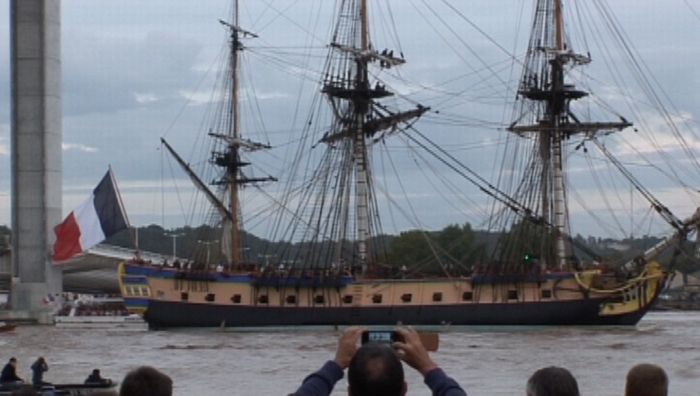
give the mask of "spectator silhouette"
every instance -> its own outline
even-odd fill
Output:
[[[667,396],[669,383],[668,378],[665,372],[660,366],[645,363],[633,366],[629,371],[626,378],[625,396]]]
[[[343,332],[339,339],[335,359],[324,364],[320,370],[308,376],[297,391],[291,396],[329,396],[337,382],[344,376],[343,370],[348,367],[348,394],[355,396],[404,396],[408,390],[404,378],[404,374],[400,359],[424,375],[424,381],[434,396],[466,396],[466,394],[456,381],[446,375],[430,357],[415,330],[409,327],[408,329],[400,328],[396,330],[401,337],[401,341],[394,342],[391,347],[375,343],[368,343],[357,349],[357,343],[363,333],[363,327],[350,327]]]
[[[46,385],[49,383],[43,382],[43,376],[44,372],[48,371],[49,367],[44,357],[40,357],[31,365],[32,377],[32,384],[36,386]]]
[[[11,357],[8,362],[4,367],[0,375],[0,384],[14,384],[19,382],[23,382],[23,379],[17,376],[16,371],[17,361],[15,357]]]
[[[527,396],[580,396],[577,382],[573,375],[566,369],[560,367],[550,366],[536,371],[527,382],[526,392]]]
[[[122,382],[119,394],[121,396],[172,396],[172,380],[169,376],[150,366],[141,366],[127,374]]]

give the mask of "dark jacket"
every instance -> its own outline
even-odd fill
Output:
[[[100,384],[109,382],[110,380],[102,378],[100,374],[98,373],[94,373],[90,375],[89,375],[85,381],[85,384]]]
[[[7,363],[0,374],[0,382],[11,382],[24,381],[19,377],[17,375],[15,366],[9,363]]]
[[[327,396],[331,394],[334,386],[344,375],[343,370],[334,361],[328,361],[320,370],[308,376],[297,391],[289,396]],[[433,396],[466,396],[465,392],[454,379],[447,376],[441,368],[435,368],[425,375],[424,382],[431,389]]]
[[[39,359],[31,365],[32,375],[32,385],[43,385],[43,373],[48,371],[48,365],[44,359]]]

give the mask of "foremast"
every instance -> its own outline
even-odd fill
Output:
[[[246,151],[252,151],[272,148],[268,145],[255,142],[242,138],[240,123],[239,92],[239,60],[240,54],[245,48],[242,42],[242,38],[257,38],[257,35],[239,26],[239,2],[235,0],[233,8],[233,23],[219,21],[230,33],[230,97],[228,113],[228,127],[225,133],[208,133],[213,137],[221,140],[224,144],[224,149],[212,152],[212,163],[224,170],[221,178],[212,182],[216,185],[221,185],[226,187],[228,191],[228,205],[230,216],[230,224],[224,223],[224,232],[230,237],[229,250],[226,254],[232,267],[238,267],[243,262],[241,235],[242,224],[239,200],[239,191],[243,185],[278,180],[271,176],[257,178],[245,176],[242,170],[251,163],[242,160],[241,152]]]
[[[384,50],[381,54],[372,48],[368,24],[368,9],[366,0],[341,0],[339,17],[330,46],[331,50],[325,71],[322,91],[327,97],[333,109],[335,120],[331,130],[325,134],[321,141],[328,144],[344,143],[348,150],[342,166],[354,177],[354,189],[347,188],[343,197],[337,238],[338,244],[333,253],[335,262],[340,262],[343,254],[343,244],[346,240],[348,230],[343,224],[349,224],[348,219],[351,214],[351,202],[354,202],[356,237],[355,266],[367,269],[371,264],[368,242],[371,236],[370,201],[373,196],[368,141],[382,131],[396,129],[398,124],[410,122],[429,109],[421,106],[416,109],[404,112],[388,113],[383,106],[377,104],[375,100],[394,95],[387,88],[378,82],[373,86],[370,81],[369,68],[370,64],[376,62],[383,68],[389,68],[405,63],[403,58],[394,57],[393,51]]]
[[[550,246],[545,241],[549,238],[542,238],[541,247],[543,265],[550,265],[562,268],[567,267],[567,259],[572,253],[566,246],[568,231],[568,212],[565,188],[564,152],[561,145],[576,134],[586,138],[595,137],[598,133],[624,129],[632,125],[624,119],[619,122],[582,122],[571,110],[571,103],[589,94],[567,82],[565,76],[568,69],[589,63],[589,57],[575,53],[567,42],[564,29],[562,0],[537,0],[536,13],[518,94],[521,101],[520,109],[508,130],[525,137],[534,138],[538,149],[540,190],[540,207],[535,211],[540,212],[541,224],[551,224],[550,237],[552,242]]]

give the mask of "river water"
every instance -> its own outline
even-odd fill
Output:
[[[273,331],[223,332],[212,330],[190,330],[142,332],[60,329],[48,326],[20,326],[12,333],[0,334],[0,360],[7,361],[12,355],[18,358],[18,374],[24,378],[30,379],[30,365],[40,354],[47,358],[50,368],[44,379],[55,382],[80,382],[95,368],[100,368],[104,376],[118,381],[131,369],[141,365],[152,365],[171,376],[175,384],[174,395],[286,395],[297,388],[304,376],[320,367],[324,361],[333,357],[338,333],[330,329],[280,329]],[[700,312],[654,312],[649,314],[635,328],[532,327],[520,328],[478,327],[452,328],[440,333],[440,349],[433,354],[434,360],[461,384],[469,395],[525,395],[524,384],[531,373],[542,366],[555,365],[566,367],[576,376],[583,396],[622,396],[626,371],[637,362],[649,362],[664,366],[670,378],[670,396],[696,396],[700,385]],[[430,395],[419,374],[407,367],[408,395]],[[344,378],[336,387],[334,395],[346,395],[347,382]]]

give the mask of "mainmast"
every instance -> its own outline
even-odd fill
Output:
[[[396,128],[398,124],[410,122],[429,109],[421,107],[411,111],[394,113],[378,110],[375,100],[394,95],[386,87],[378,82],[373,85],[370,81],[369,72],[370,64],[377,62],[381,68],[388,68],[405,63],[402,58],[394,57],[393,51],[384,50],[381,54],[374,50],[371,44],[368,23],[367,0],[342,1],[340,9],[339,20],[331,44],[331,61],[327,63],[322,92],[326,94],[332,105],[336,118],[332,128],[321,140],[331,145],[341,142],[347,151],[343,162],[344,166],[342,172],[353,175],[353,187],[344,189],[344,196],[339,200],[343,205],[336,237],[338,245],[333,254],[337,263],[341,260],[348,231],[346,224],[354,224],[348,220],[354,208],[356,233],[355,266],[360,266],[365,269],[372,264],[368,244],[371,234],[370,201],[373,196],[367,142],[379,132]]]
[[[239,4],[237,0],[234,3],[234,13],[233,24],[223,21],[219,22],[230,31],[230,100],[228,129],[224,134],[210,133],[210,136],[223,140],[226,145],[226,149],[222,151],[213,153],[213,163],[224,169],[224,176],[213,184],[227,185],[229,196],[230,227],[224,226],[224,232],[230,233],[230,252],[226,252],[233,267],[242,264],[241,227],[239,197],[239,190],[242,185],[267,181],[276,181],[274,177],[256,178],[248,178],[242,173],[242,169],[251,164],[241,160],[241,152],[245,150],[251,151],[270,148],[270,146],[242,139],[240,128],[239,90],[239,55],[245,48],[240,39],[248,37],[257,38],[256,34],[239,27]]]
[[[368,158],[364,135],[364,122],[366,114],[369,112],[369,100],[362,100],[363,104],[357,101],[357,108],[355,112],[355,124],[357,127],[355,131],[355,157],[357,158],[356,175],[356,198],[358,243],[358,249],[357,253],[359,261],[364,265],[367,263],[367,243],[369,232],[368,203],[367,188],[367,164]],[[369,48],[369,36],[367,16],[367,4],[366,0],[361,0],[360,5],[361,33],[361,51],[366,52]],[[368,73],[368,58],[362,58],[357,60],[358,64],[356,79],[356,86],[362,91],[367,92],[369,88]]]
[[[528,102],[521,104],[521,113],[516,115],[516,121],[510,126],[509,130],[524,136],[535,136],[538,144],[538,156],[541,163],[540,172],[540,208],[543,224],[552,224],[551,235],[552,245],[546,245],[547,238],[542,238],[543,265],[554,265],[562,268],[567,266],[567,257],[571,255],[565,244],[568,227],[564,163],[562,143],[576,135],[591,137],[602,131],[621,130],[631,125],[628,121],[591,123],[580,121],[572,112],[570,106],[572,102],[587,96],[587,92],[578,89],[572,84],[566,82],[565,75],[568,69],[591,62],[588,57],[574,53],[566,41],[563,19],[563,6],[561,0],[537,0],[536,14],[524,69],[518,94]],[[520,124],[520,120],[529,120],[529,124]],[[530,112],[530,117],[523,113]]]
[[[230,147],[231,154],[234,158],[235,167],[229,176],[230,182],[230,200],[229,205],[232,216],[231,233],[231,263],[234,267],[241,263],[241,255],[239,230],[238,189],[238,169],[241,165],[240,160],[239,147],[234,145]],[[239,29],[231,28],[231,72],[232,76],[231,93],[232,98],[230,111],[231,127],[229,135],[234,142],[240,140],[240,128],[238,94],[239,79],[238,78],[238,68],[239,52],[243,50],[239,37]],[[234,26],[239,26],[239,2],[236,0],[234,6]]]

